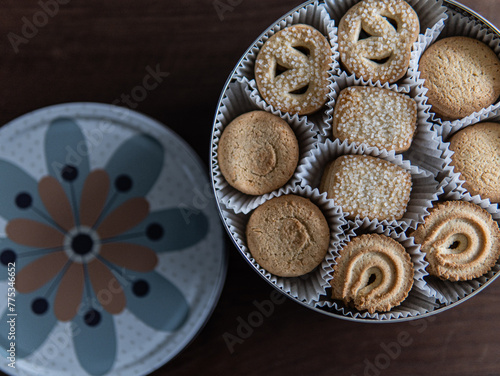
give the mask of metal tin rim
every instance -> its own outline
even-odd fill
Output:
[[[246,257],[233,237],[225,219],[219,200],[217,200],[217,192],[214,183],[213,177],[214,155],[213,146],[211,143],[209,160],[212,185],[218,211],[224,226],[230,239],[243,258],[254,270],[259,275],[270,285],[278,291],[296,302],[316,312],[332,317],[342,319],[348,321],[368,323],[387,323],[406,322],[429,317],[450,309],[470,299],[482,291],[500,276],[499,272],[473,292],[455,302],[445,306],[440,307],[430,312],[415,316],[385,320],[379,320],[368,318],[355,318],[324,310],[305,303],[285,293],[272,283],[259,272],[247,257]],[[270,30],[277,24],[291,14],[304,7],[315,2],[315,0],[309,0],[291,10],[277,20],[261,33],[247,49],[235,65],[224,85],[216,107],[215,117],[213,123],[211,135],[211,142],[214,138],[215,125],[217,120],[217,114],[227,89],[234,77],[236,69],[240,64],[253,46]],[[500,37],[500,30],[485,18],[471,9],[454,0],[443,0],[444,5],[451,9],[473,18],[480,22]]]

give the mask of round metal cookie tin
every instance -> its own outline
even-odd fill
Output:
[[[221,93],[213,126],[211,142],[211,162],[212,183],[219,213],[225,228],[233,242],[235,247],[252,268],[272,286],[293,300],[313,310],[332,317],[354,321],[384,323],[405,321],[430,316],[454,307],[462,302],[471,298],[492,283],[500,274],[500,266],[499,262],[486,276],[472,283],[461,294],[457,293],[453,300],[447,300],[446,296],[437,292],[435,286],[429,286],[427,293],[418,295],[413,302],[422,301],[421,306],[407,314],[388,315],[380,317],[356,312],[346,306],[340,309],[324,302],[328,300],[328,285],[325,289],[325,294],[317,299],[310,299],[298,292],[304,286],[300,280],[298,285],[292,280],[281,282],[261,268],[251,256],[245,244],[245,226],[251,213],[263,200],[255,199],[238,206],[234,203],[240,198],[239,194],[230,191],[217,165],[217,153],[218,141],[224,127],[231,119],[244,112],[257,109],[271,112],[293,122],[293,116],[281,113],[270,106],[260,97],[254,81],[252,59],[254,59],[260,47],[271,34],[291,24],[298,23],[316,23],[323,28],[323,33],[327,34],[329,29],[316,20],[324,16],[325,7],[331,10],[331,5],[335,6],[338,0],[306,2],[284,15],[262,33],[246,51],[229,76]],[[465,21],[474,23],[474,27],[483,30],[491,39],[500,40],[500,31],[486,19],[472,10],[453,0],[435,2],[444,8],[439,27],[441,32],[447,25],[449,19],[463,18]],[[292,187],[286,187],[268,195],[272,197],[292,191],[297,187],[301,187],[303,192],[315,187],[303,187],[300,180],[291,179]],[[494,220],[500,221],[498,208],[476,198],[472,200],[469,195],[467,200],[476,202],[494,214]],[[436,194],[441,196],[444,183],[439,171],[432,171],[438,183]],[[320,145],[328,138],[319,125],[316,136]],[[328,113],[320,113],[311,121],[318,124],[328,118]],[[439,158],[444,158],[444,151],[436,147],[436,153],[440,153]],[[419,4],[419,0],[406,0],[411,4]],[[324,13],[318,15],[313,12],[322,8]],[[342,0],[347,5],[356,1]],[[467,194],[462,191],[458,196],[462,198]],[[307,275],[298,279],[309,279]],[[349,7],[343,6],[345,12]],[[435,130],[432,124],[429,129]],[[343,69],[339,65],[339,73]],[[437,138],[441,137],[438,131]]]

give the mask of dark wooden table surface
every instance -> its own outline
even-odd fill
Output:
[[[45,21],[41,17],[35,30],[22,30],[26,20],[32,20],[45,1],[25,0],[1,0],[0,8],[0,125],[30,111],[57,103],[80,101],[115,103],[137,110],[161,121],[185,139],[208,165],[211,128],[218,98],[226,79],[239,58],[258,35],[283,14],[300,4],[301,0],[185,0],[179,1],[155,0],[58,0],[59,6]],[[242,337],[239,327],[257,311],[257,306],[274,297],[273,289],[251,269],[227,238],[229,261],[227,278],[220,300],[206,326],[191,344],[171,362],[155,372],[153,376],[208,375],[451,375],[457,376],[500,375],[500,280],[496,281],[473,299],[431,318],[393,324],[363,324],[327,317],[284,298],[272,305],[272,312]],[[141,84],[148,67],[162,71],[162,82],[144,98],[127,99],[136,86]],[[500,0],[462,0],[463,4],[479,12],[500,27]],[[240,338],[228,346],[228,334]]]

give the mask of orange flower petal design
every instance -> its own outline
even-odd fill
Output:
[[[141,245],[129,243],[118,243],[109,243],[101,245],[100,255],[107,260],[119,266],[132,270],[142,272],[148,272],[154,269],[157,264],[158,260],[156,253],[149,248]]]
[[[80,220],[81,224],[90,227],[94,226],[102,212],[108,196],[110,184],[109,176],[106,171],[99,169],[91,172],[86,179],[83,187],[80,205]]]
[[[96,297],[104,309],[111,314],[118,314],[126,307],[126,299],[125,294],[121,285],[108,267],[102,262],[97,259],[95,259],[88,264],[88,272]]]
[[[7,223],[5,231],[9,239],[19,244],[31,247],[42,248],[54,248],[63,246],[64,238],[64,234],[55,228],[40,222],[29,219],[20,218],[11,220]]]
[[[77,263],[72,263],[60,281],[54,303],[54,312],[56,317],[61,321],[70,321],[76,316],[82,299],[84,288],[84,271],[83,264]]]
[[[149,203],[143,197],[139,197],[128,200],[122,204],[107,216],[98,227],[97,231],[101,239],[111,238],[127,231],[136,226],[148,216],[149,212]]]
[[[67,231],[68,231],[75,226],[72,208],[68,198],[63,188],[58,180],[50,175],[41,179],[38,185],[38,191],[41,199],[44,205],[51,217],[57,225]]]
[[[68,261],[68,258],[64,251],[57,251],[59,252],[52,253],[42,257],[34,261],[27,265],[18,272],[16,278],[16,289],[21,293],[30,293],[40,288],[56,276]]]

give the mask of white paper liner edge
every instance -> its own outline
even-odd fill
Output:
[[[439,36],[439,39],[454,36],[464,36],[473,38],[481,41],[486,44],[500,57],[500,38],[486,27],[478,21],[448,9],[447,12],[449,16],[445,23],[445,25]],[[430,109],[431,121],[443,126],[437,128],[447,138],[452,129],[477,122],[488,115],[491,112],[500,109],[500,102],[498,99],[495,103],[469,115],[464,118],[451,121],[447,120],[443,120]],[[418,71],[418,60],[417,64],[413,64],[410,71],[412,78],[423,84],[424,80],[420,78],[420,74]],[[425,43],[419,47],[422,55],[435,39],[430,41],[431,43]],[[424,86],[424,95],[427,91]]]
[[[310,186],[314,188],[318,187],[325,165],[332,160],[339,156],[347,154],[358,154],[369,155],[381,158],[394,164],[410,172],[412,177],[412,190],[406,212],[401,220],[386,220],[379,222],[385,226],[399,227],[403,230],[410,228],[415,228],[418,223],[422,222],[424,217],[428,214],[427,208],[432,206],[432,202],[438,200],[439,189],[439,185],[433,174],[417,166],[413,166],[410,161],[404,159],[400,154],[396,154],[392,151],[380,150],[374,147],[369,147],[364,144],[357,145],[346,142],[348,141],[341,142],[337,139],[334,141],[329,140],[315,148],[299,167],[297,175],[302,186]]]
[[[435,296],[442,304],[447,305],[457,302],[478,289],[497,274],[500,270],[500,258],[490,271],[482,276],[469,281],[460,281],[456,282],[446,281],[430,276],[426,277],[426,281],[430,289],[435,292]],[[494,220],[500,225],[500,214],[498,210],[498,205],[492,204],[487,200],[482,199],[478,196],[471,196],[468,192],[464,193],[459,190],[452,184],[443,187],[444,192],[443,196],[443,200],[448,200],[465,201],[473,203],[484,209],[491,214]]]
[[[325,279],[328,272],[328,265],[324,262],[311,272],[303,276],[291,278],[279,277],[268,272],[259,265],[252,256],[246,245],[246,237],[245,233],[249,215],[238,215],[231,211],[223,209],[223,212],[225,221],[232,236],[241,252],[260,274],[283,292],[292,297],[309,304],[314,301],[318,300],[320,295],[324,295],[328,284]],[[330,229],[330,240],[329,249],[333,248],[335,244],[339,242],[339,237],[342,233],[342,227],[347,223],[341,213],[340,208],[334,205],[331,200],[327,200],[325,194],[320,194],[319,190],[314,190],[309,187],[300,187],[289,187],[280,190],[278,196],[293,194],[308,198],[320,208],[328,222]]]
[[[376,312],[372,314],[365,311],[360,312],[354,308],[348,307],[342,302],[333,300],[329,298],[316,303],[316,306],[320,308],[327,308],[345,316],[357,318],[380,320],[388,320],[418,316],[434,310],[438,305],[435,298],[423,278],[428,275],[426,268],[428,264],[425,260],[424,255],[420,250],[420,246],[414,243],[413,238],[407,236],[403,233],[398,233],[392,229],[381,224],[367,219],[359,220],[349,221],[347,230],[339,243],[338,242],[327,259],[331,263],[332,268],[327,276],[328,282],[332,279],[336,263],[336,260],[339,256],[339,250],[356,236],[355,231],[360,230],[366,232],[382,234],[391,237],[403,245],[411,257],[414,269],[413,286],[407,298],[399,305],[386,312]]]
[[[236,80],[229,84],[216,117],[215,129],[213,133],[212,146],[212,176],[217,197],[220,202],[237,213],[242,213],[246,214],[268,199],[274,197],[278,194],[278,190],[263,195],[257,196],[248,195],[241,192],[229,185],[220,170],[218,163],[218,144],[224,128],[237,116],[253,110],[262,110],[251,101],[248,96],[248,91],[242,80]],[[284,114],[274,113],[274,115],[279,116],[288,123],[293,130],[299,142],[299,152],[300,152],[298,165],[300,165],[316,144],[317,138],[317,132],[313,124],[309,123],[305,117],[292,117],[288,114]],[[297,168],[295,173],[285,186],[293,186],[297,184]]]

